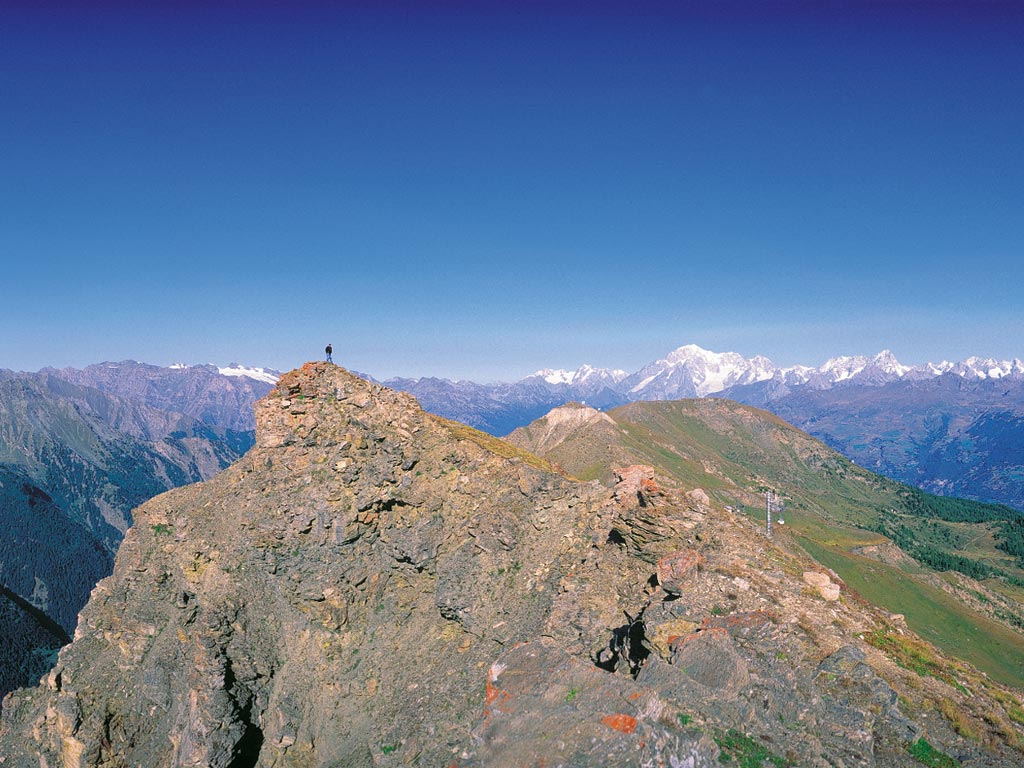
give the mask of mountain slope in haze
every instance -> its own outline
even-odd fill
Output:
[[[684,765],[703,768],[725,762],[782,766],[909,766],[923,754],[971,766],[1019,764],[1021,729],[1010,720],[1014,698],[1008,690],[932,649],[853,596],[797,549],[763,541],[751,521],[658,484],[646,468],[623,468],[613,489],[568,480],[519,448],[423,412],[411,398],[363,380],[324,362],[288,373],[257,407],[257,446],[211,481],[166,493],[139,508],[110,578],[100,583],[83,612],[77,636],[39,687],[7,696],[0,726],[0,759],[5,766],[349,766]],[[936,674],[903,668],[899,650],[916,652]],[[963,713],[959,724],[935,713]]]
[[[989,410],[982,413],[965,426],[953,431],[926,451],[919,463],[918,483],[927,490],[945,495],[995,500],[1020,509],[1024,508],[1024,408],[1009,410]]]
[[[71,641],[65,632],[18,595],[0,585],[0,636],[3,640],[0,644],[0,690],[7,692],[39,680],[55,663],[59,648]]]
[[[1005,507],[932,497],[861,468],[833,450],[771,414],[720,398],[634,403],[603,413],[578,405],[565,406],[509,436],[509,442],[535,452],[579,478],[613,482],[616,466],[640,462],[655,467],[662,482],[702,488],[714,502],[744,509],[763,522],[766,490],[772,490],[786,499],[785,528],[776,527],[780,535],[796,534],[816,557],[824,553],[830,566],[889,611],[904,614],[912,627],[947,650],[971,660],[999,679],[1024,687],[1024,567],[1002,536],[1020,544],[1021,514]],[[923,565],[900,553],[889,541],[894,539]],[[920,602],[923,593],[942,608],[928,609]]]
[[[236,431],[250,431],[254,429],[253,404],[271,390],[280,373],[267,369],[246,367],[235,364],[225,367],[209,365],[178,365],[165,367],[127,361],[117,363],[107,362],[91,365],[84,368],[45,369],[41,372],[81,385],[91,387],[163,411],[186,415],[199,422]]]
[[[763,391],[748,386],[730,390],[722,395],[767,409],[823,441],[864,467],[935,493],[1001,503],[1024,510],[1024,456],[1020,447],[1024,442],[1024,381],[1017,378],[970,378],[948,373],[931,379],[895,381],[880,387],[852,384],[821,390],[800,389],[776,392],[762,401]]]
[[[139,503],[169,488],[210,477],[244,452],[253,443],[249,433],[213,428],[179,413],[163,411],[89,387],[80,386],[46,374],[23,374],[0,382],[0,464],[20,469],[67,514],[89,528],[101,540],[114,546],[130,522],[130,510]]]
[[[85,603],[95,583],[110,573],[113,563],[113,553],[99,541],[85,525],[68,517],[45,492],[32,484],[28,477],[5,466],[0,467],[0,513],[4,534],[0,541],[0,584],[25,600],[60,625],[67,635],[73,633],[78,612]]]
[[[572,400],[583,400],[599,408],[611,407],[628,402],[629,398],[617,391],[621,372],[597,370],[585,366],[574,372],[544,370],[511,384],[482,385],[464,381],[454,382],[436,378],[404,379],[390,379],[383,383],[392,388],[412,394],[430,412],[465,423],[494,435],[504,435],[521,425],[541,416],[553,408]]]
[[[72,522],[57,509],[46,494],[32,485],[26,477],[0,465],[0,505],[3,535],[0,539],[0,693],[35,681],[52,665],[58,649],[69,641],[69,634],[73,631],[78,608],[85,604],[92,586],[111,571],[113,556],[94,539],[87,530]]]
[[[0,383],[0,523],[6,534],[0,542],[0,584],[48,616],[68,634],[73,633],[77,615],[97,581],[111,571],[114,553],[131,521],[131,510],[143,501],[174,487],[208,478],[239,457],[252,443],[251,433],[211,427],[183,415],[166,412],[46,374],[7,375]],[[0,625],[0,642],[15,644],[14,636]],[[16,667],[28,669],[27,657]]]

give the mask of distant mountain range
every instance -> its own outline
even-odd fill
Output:
[[[769,409],[868,468],[939,494],[957,495],[1024,508],[1024,459],[1018,446],[1024,445],[1024,362],[973,357],[956,363],[945,361],[917,366],[902,365],[888,349],[873,356],[837,356],[818,366],[777,367],[763,355],[747,359],[735,352],[718,353],[687,344],[632,373],[584,366],[574,371],[543,369],[515,383],[485,384],[432,378],[387,380],[384,384],[414,394],[428,410],[501,436],[544,415],[552,408],[575,400],[603,410],[630,402],[714,396]]]
[[[497,435],[525,424],[561,402],[578,401],[600,408],[642,400],[666,400],[719,394],[760,406],[798,390],[825,390],[841,385],[881,386],[892,382],[926,380],[949,374],[968,381],[1000,381],[1024,378],[1024,363],[1020,360],[998,360],[972,357],[957,363],[945,361],[917,366],[902,365],[888,349],[873,356],[844,356],[832,358],[817,367],[802,365],[778,367],[763,355],[747,359],[735,352],[716,353],[691,344],[683,346],[631,373],[585,365],[576,370],[544,369],[513,383],[482,384],[434,378],[392,378],[382,383],[416,394],[426,406]]]
[[[177,364],[167,367],[127,361],[117,363],[107,362],[91,365],[84,368],[42,369],[41,373],[90,387],[162,410],[183,414],[208,425],[241,431],[254,431],[253,403],[267,393],[276,382],[281,373],[269,369],[248,367],[233,363],[228,366]]]

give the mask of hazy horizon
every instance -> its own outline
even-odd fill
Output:
[[[690,342],[678,346],[646,361],[642,365],[627,369],[614,365],[601,366],[592,364],[587,361],[571,366],[546,366],[521,372],[504,379],[476,379],[433,373],[400,372],[383,375],[370,371],[350,369],[357,373],[370,376],[377,380],[437,378],[458,381],[471,381],[479,384],[510,383],[547,370],[574,372],[586,366],[609,370],[621,369],[627,374],[633,374],[643,366],[660,360],[683,346],[693,346]],[[323,355],[280,368],[255,361],[233,361],[228,362],[208,361],[203,362],[182,360],[171,363],[132,359],[95,361],[82,365],[47,365],[31,371],[21,370],[16,372],[37,373],[47,369],[82,368],[94,365],[132,363],[162,367],[188,367],[211,366],[219,368],[223,372],[225,368],[249,369],[256,374],[264,370],[273,370],[282,373],[300,366],[306,362],[322,359]],[[791,368],[795,366],[821,367],[833,359],[856,357],[870,359],[889,350],[883,349],[874,353],[863,355],[850,355],[838,353],[825,360],[800,361],[783,365],[776,360],[770,360],[776,369]],[[917,367],[932,364],[965,362],[967,358],[954,360],[947,358],[909,362],[896,356],[899,364]],[[716,354],[733,354],[736,350],[712,350],[701,348],[705,352]],[[999,358],[998,362],[1007,363],[1020,362],[1020,358]],[[336,359],[335,363],[347,368],[342,361]]]

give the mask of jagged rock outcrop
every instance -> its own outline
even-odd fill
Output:
[[[618,490],[570,481],[510,445],[423,412],[411,397],[359,379],[332,365],[317,362],[287,374],[257,408],[257,444],[245,457],[207,483],[167,492],[138,508],[111,577],[100,582],[83,612],[75,639],[37,689],[14,692],[4,701],[0,753],[3,768],[335,766],[413,765],[432,766],[709,766],[757,746],[777,765],[911,765],[907,744],[925,734],[969,765],[1013,765],[1018,754],[965,741],[940,725],[921,725],[900,710],[894,687],[900,678],[860,636],[879,619],[855,602],[820,600],[799,577],[812,564],[767,545],[748,522],[656,485],[643,468],[625,473]]]

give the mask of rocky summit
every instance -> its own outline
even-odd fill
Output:
[[[720,764],[794,766],[1020,765],[1005,708],[1020,700],[1004,688],[975,688],[974,677],[922,676],[864,639],[869,635],[924,650],[892,616],[870,608],[798,549],[769,543],[752,522],[717,506],[695,488],[663,487],[647,466],[622,467],[613,488],[573,481],[519,448],[421,411],[415,400],[322,362],[283,375],[274,390],[256,405],[257,443],[247,455],[210,481],[164,493],[137,509],[111,575],[97,586],[81,615],[75,638],[36,689],[15,691],[3,701],[0,764],[5,768],[335,766],[707,766]],[[991,706],[992,731],[971,736],[919,702],[945,702],[955,713],[969,697]]]

